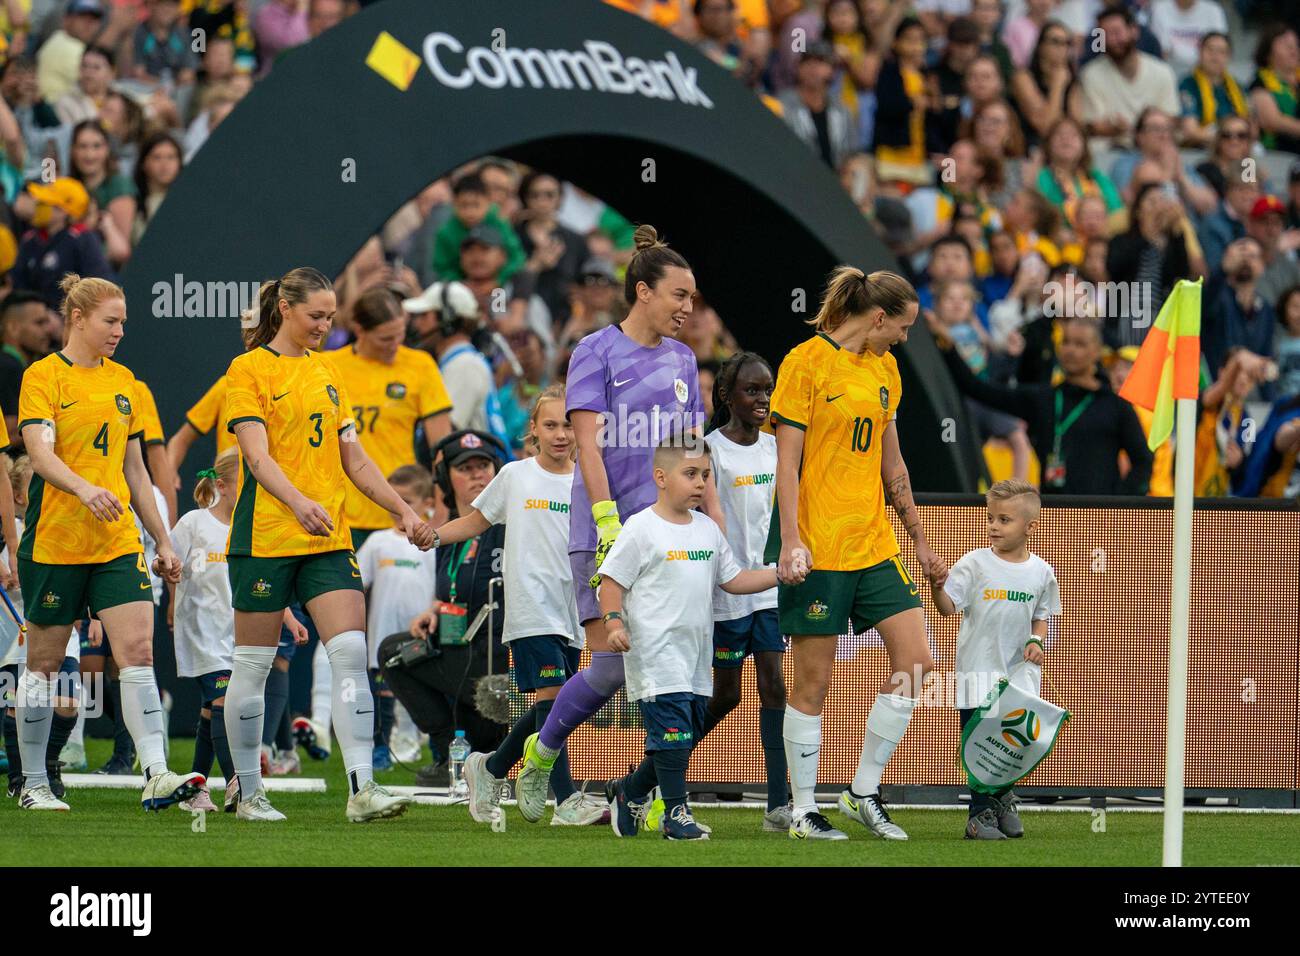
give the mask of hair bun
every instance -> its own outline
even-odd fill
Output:
[[[635,248],[638,252],[646,249],[665,245],[659,238],[657,231],[652,225],[643,223],[637,226],[634,233],[634,240]]]
[[[81,278],[77,273],[69,272],[64,275],[59,284],[60,290],[66,295],[72,291],[81,280]]]

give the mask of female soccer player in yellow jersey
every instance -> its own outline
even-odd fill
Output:
[[[840,796],[839,808],[882,838],[904,840],[907,834],[891,821],[879,796],[880,774],[908,725],[921,679],[932,667],[918,590],[899,559],[899,547],[885,512],[886,496],[900,516],[927,578],[941,577],[947,569],[926,543],[899,445],[895,421],[902,385],[890,347],[905,340],[918,312],[917,293],[906,280],[890,272],[866,273],[843,265],[832,273],[818,314],[810,323],[818,334],[789,352],[780,367],[770,409],[777,437],[777,498],[780,537],[778,603],[781,632],[792,636],[794,679],[785,713],[784,737],[793,795],[792,839],[847,839],[816,810],[814,796],[821,739],[821,714],[832,673],[837,641],[851,620],[857,634],[875,626],[887,647],[893,676],[884,682],[870,712],[859,767],[851,787]]]
[[[383,475],[390,475],[401,466],[417,464],[414,446],[415,427],[423,421],[424,438],[430,448],[450,431],[451,402],[434,359],[427,352],[403,346],[407,320],[396,297],[385,288],[375,288],[360,296],[352,314],[357,338],[352,346],[322,354],[332,363],[350,402],[358,441]],[[372,531],[393,527],[390,514],[355,488],[347,488],[343,510],[352,534],[352,545],[355,551]]]
[[[236,435],[243,461],[227,551],[235,618],[235,647],[225,715],[230,749],[239,780],[238,817],[250,820],[282,820],[262,788],[260,765],[265,681],[277,651],[283,610],[296,599],[307,608],[326,647],[332,674],[333,723],[349,780],[348,820],[358,822],[399,815],[410,801],[378,786],[373,780],[372,753],[374,703],[368,680],[363,587],[343,511],[345,475],[365,496],[395,516],[410,541],[426,551],[433,543],[433,531],[394,491],[357,440],[349,399],[333,366],[314,351],[329,330],[337,305],[331,282],[314,268],[302,267],[261,288],[259,323],[244,333],[247,352],[233,360],[227,372],[228,429]]]
[[[33,469],[24,533],[19,548],[19,572],[30,629],[27,668],[17,691],[18,724],[25,776],[21,805],[26,809],[69,810],[49,789],[44,760],[52,715],[51,680],[62,662],[70,624],[90,613],[99,617],[113,637],[113,654],[119,666],[124,717],[147,777],[141,804],[154,811],[195,795],[205,782],[202,774],[174,774],[166,768],[162,708],[152,665],[154,605],[141,542],[127,506],[133,507],[157,545],[154,572],[175,583],[182,569],[159,513],[140,447],[142,425],[134,375],[111,358],[123,336],[126,311],[123,290],[109,281],[67,274],[61,284],[68,341],[63,349],[32,364],[24,374],[19,403],[19,422]]]

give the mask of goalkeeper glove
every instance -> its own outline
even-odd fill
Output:
[[[592,504],[592,514],[597,528],[598,542],[595,554],[595,566],[598,571],[622,529],[616,503],[611,500],[603,500]],[[593,575],[589,582],[593,589],[598,587],[600,579],[599,573]]]

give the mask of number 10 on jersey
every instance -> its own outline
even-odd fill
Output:
[[[855,417],[852,441],[852,449],[856,452],[867,452],[870,446],[873,429],[873,420],[867,417]]]

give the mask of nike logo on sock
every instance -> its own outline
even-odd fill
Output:
[[[28,724],[42,722],[48,718],[39,718],[33,719],[24,717],[24,723]]]
[[[155,709],[153,710],[146,710],[142,713],[145,715],[148,715],[161,712],[161,709]]]
[[[260,712],[259,714],[250,716],[240,716],[240,721],[254,719],[264,716]]]
[[[372,710],[361,711],[359,710],[354,713],[358,716],[369,714],[373,714],[375,712]]]
[[[800,754],[801,758],[806,758],[815,755],[819,753],[819,748],[815,750],[810,752]]]

